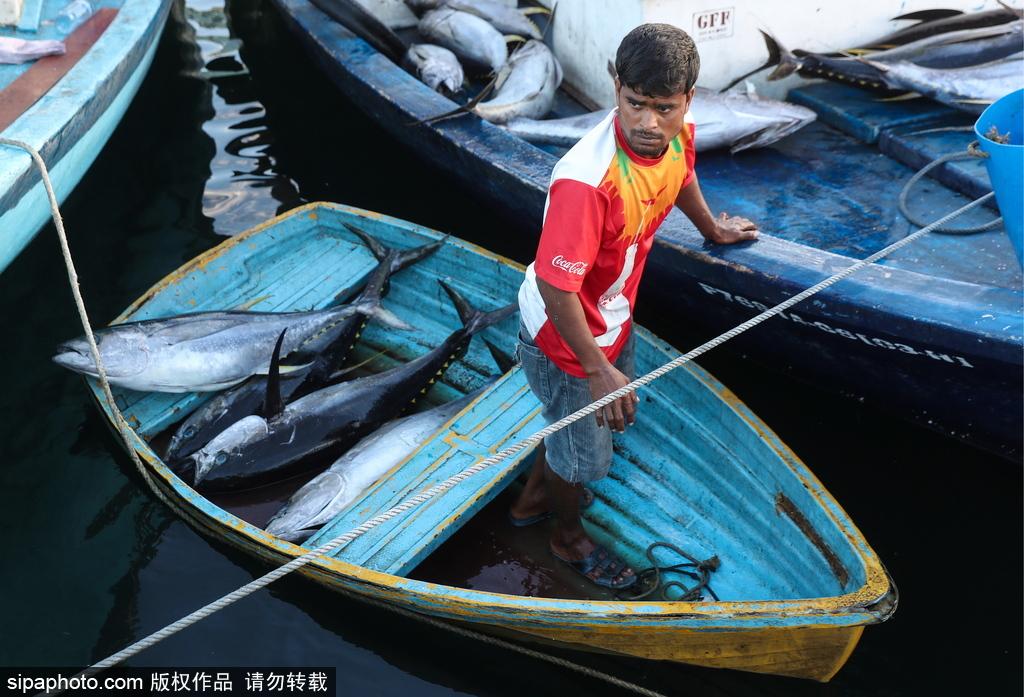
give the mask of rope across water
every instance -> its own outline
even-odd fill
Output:
[[[995,194],[989,193],[946,215],[912,234],[829,277],[594,402],[572,414],[414,496],[313,550],[309,551],[226,595],[214,601],[86,669],[83,674],[90,675],[119,663],[304,566],[337,550],[378,526],[451,489],[461,482],[526,449],[536,445],[547,436],[596,411],[780,313],[837,283],[863,268],[891,254],[990,199]],[[0,143],[19,147],[29,152],[42,175],[65,261],[75,303],[97,367],[101,386],[124,445],[143,478],[161,501],[173,508],[178,509],[163,493],[135,450],[128,425],[114,401],[79,289],[78,282],[57,202],[44,161],[35,149],[22,142],[0,138]],[[540,656],[574,670],[589,669],[503,641],[506,647]],[[646,689],[614,678],[613,683],[644,694],[656,694]],[[409,611],[402,612],[431,623],[440,622]],[[592,676],[607,679],[613,677],[592,670]],[[485,636],[470,630],[460,630],[478,637]],[[501,641],[487,637],[493,644]]]

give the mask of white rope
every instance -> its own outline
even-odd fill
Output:
[[[449,490],[461,482],[518,453],[537,444],[547,436],[596,411],[705,353],[905,246],[986,201],[994,195],[990,192],[897,242],[848,267],[701,345],[553,424],[406,500],[355,528],[267,573],[86,669],[81,675],[90,675],[117,664],[317,559],[339,549],[376,527]],[[31,154],[42,174],[61,244],[76,305],[98,369],[100,381],[126,448],[146,482],[161,501],[176,509],[155,483],[136,452],[128,435],[129,427],[114,401],[78,287],[78,283],[57,204],[43,160],[31,145],[1,138],[0,143],[21,147]],[[546,655],[521,647],[515,648],[542,657]],[[645,694],[657,694],[635,686]],[[567,662],[576,669],[584,668]],[[598,674],[603,679],[614,677]]]
[[[70,287],[83,329],[86,335],[92,356],[97,368],[100,384],[110,408],[119,435],[128,453],[142,478],[164,504],[171,504],[156,485],[133,445],[130,435],[130,427],[115,402],[80,290],[79,281],[70,250],[57,199],[53,189],[45,162],[35,148],[24,142],[0,137],[0,144],[18,147],[28,152],[40,172],[49,203],[66,268]]]

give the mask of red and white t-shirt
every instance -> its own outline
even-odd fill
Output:
[[[535,262],[529,266],[518,296],[522,321],[538,347],[562,370],[577,377],[585,376],[578,360],[548,318],[536,281],[538,277],[555,287],[579,295],[588,326],[610,362],[617,358],[629,335],[632,308],[648,252],[652,246],[654,233],[671,209],[681,188],[692,180],[695,157],[693,118],[687,113],[683,130],[671,143],[661,158],[645,158],[633,152],[621,132],[616,109],[587,134],[555,165],[546,203],[543,228]]]

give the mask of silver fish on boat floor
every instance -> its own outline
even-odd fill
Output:
[[[473,14],[483,19],[504,34],[509,34],[536,39],[542,39],[540,30],[520,9],[501,0],[444,0],[441,6]]]
[[[426,12],[418,25],[418,32],[425,38],[451,50],[464,61],[480,66],[484,66],[495,72],[499,71],[508,59],[508,52],[505,40],[500,32],[478,16],[444,7]]]
[[[446,48],[430,44],[411,44],[404,59],[412,68],[423,82],[436,91],[443,85],[450,93],[455,93],[461,90],[465,78],[463,69],[455,54]]]
[[[429,10],[436,9],[448,3],[447,0],[405,0],[406,5],[415,12],[419,13]],[[519,0],[491,0],[509,7],[517,7]]]
[[[405,459],[446,423],[481,393],[482,388],[461,398],[426,411],[391,421],[360,441],[337,460],[324,472],[316,476],[297,491],[266,526],[266,531],[289,541],[298,542],[307,538],[318,528],[328,523],[386,473]]]
[[[472,111],[489,122],[501,124],[517,118],[540,118],[550,111],[556,91],[562,80],[562,70],[556,58],[545,44],[536,40],[530,40],[514,52],[500,74],[495,86],[496,92],[492,98],[475,106]]]
[[[758,97],[752,94],[722,93],[698,88],[690,110],[695,121],[696,149],[700,152],[727,147],[734,153],[747,149],[769,145],[798,130],[815,119],[816,115],[812,110],[786,102]],[[611,110],[602,110],[560,119],[540,120],[520,118],[508,122],[505,126],[510,132],[530,142],[570,147],[607,117]]]
[[[883,62],[907,61],[927,68],[959,68],[991,62],[1024,50],[1024,21],[1019,20],[1007,24],[964,30],[927,37],[905,45],[885,50],[864,53],[861,57],[870,61]]]
[[[884,82],[891,87],[915,92],[957,109],[973,113],[980,113],[989,105],[1000,98],[1024,87],[1024,54],[1019,53],[1004,59],[985,64],[955,69],[942,69],[928,68],[904,61],[885,63],[866,62],[878,69]]]
[[[274,344],[282,331],[288,330],[282,354],[289,354],[311,337],[361,310],[353,304],[344,307],[308,312],[274,313],[230,312],[206,312],[116,325],[95,331],[101,357],[111,384],[133,390],[175,393],[224,389],[239,383],[252,375],[267,372]],[[76,372],[96,376],[97,372],[87,341],[83,337],[66,342],[58,347],[54,362]],[[364,308],[378,316],[385,310],[378,308]]]

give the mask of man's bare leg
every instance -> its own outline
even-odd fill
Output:
[[[589,536],[582,524],[580,513],[580,507],[583,485],[579,483],[571,483],[564,480],[548,467],[544,467],[544,480],[548,494],[547,498],[555,519],[555,524],[550,540],[550,546],[555,555],[567,561],[580,561],[592,554],[597,546]],[[627,566],[616,574],[613,582],[617,584],[633,576],[633,570]]]
[[[547,490],[545,482],[546,458],[546,449],[543,442],[537,447],[535,461],[527,481],[519,497],[510,509],[510,515],[517,520],[524,520],[544,513],[551,510],[547,498]]]

